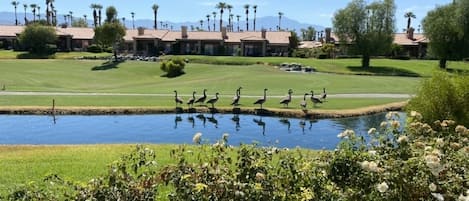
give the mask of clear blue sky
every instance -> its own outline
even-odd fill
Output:
[[[221,0],[55,0],[55,4],[56,8],[61,15],[73,10],[74,16],[93,15],[89,6],[92,3],[98,3],[106,7],[112,5],[116,7],[119,14],[119,18],[124,17],[131,20],[130,12],[136,12],[135,19],[153,19],[151,7],[155,2],[160,7],[158,16],[159,20],[175,22],[197,21],[205,18],[206,15],[216,10],[215,5]],[[331,18],[335,11],[346,6],[349,1],[343,0],[242,0],[223,0],[225,2],[234,6],[233,13],[241,15],[243,20],[245,17],[243,5],[247,4],[254,5],[258,5],[257,17],[268,16],[277,16],[278,11],[284,12],[284,16],[301,22],[326,26],[332,26]],[[437,5],[443,5],[452,2],[452,0],[395,0],[397,7],[396,20],[397,18],[397,28],[400,32],[406,25],[406,21],[403,17],[404,13],[411,10],[417,17],[414,21],[413,26],[417,27],[421,20],[429,10],[433,9]],[[45,6],[45,0],[18,0],[22,4],[28,4],[35,3],[40,5],[43,13]],[[0,6],[0,11],[14,11],[13,6],[10,5],[11,0],[1,0],[5,5]],[[252,19],[252,9],[250,12],[250,19]],[[227,19],[226,14],[224,14],[224,19]],[[19,11],[23,11],[21,6]]]

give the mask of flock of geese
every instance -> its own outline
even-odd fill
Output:
[[[214,97],[207,100],[207,89],[204,89],[201,97],[195,98],[196,91],[193,91],[192,96],[186,103],[190,109],[194,107],[194,104],[199,104],[199,106],[203,104],[210,104],[213,109],[215,104],[219,99],[219,93],[217,92]],[[310,94],[310,99],[313,104],[313,107],[316,107],[317,104],[322,104],[326,100],[327,96],[326,90],[327,89],[323,88],[323,92],[319,97],[315,97],[313,90],[309,91],[312,93],[304,93],[303,99],[300,103],[301,109],[306,109],[308,104],[307,97]],[[289,88],[287,96],[280,100],[280,104],[286,107],[291,103],[292,99],[293,90]],[[239,103],[241,96],[241,91],[242,87],[239,87],[236,91],[235,95],[232,100],[231,105],[236,107],[236,106],[240,105]],[[260,105],[260,109],[262,109],[264,104],[267,100],[267,93],[268,89],[265,87],[263,97],[256,100],[253,104],[256,105]],[[178,92],[174,89],[175,96],[175,100],[176,106],[184,104],[184,100],[178,96]]]

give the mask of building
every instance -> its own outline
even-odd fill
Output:
[[[289,52],[291,32],[275,32],[263,30],[258,32],[227,32],[225,27],[221,32],[193,31],[188,31],[187,27],[183,26],[180,31],[156,30],[140,28],[136,30],[126,30],[125,42],[120,49],[121,53],[147,56],[151,56],[163,54],[185,54],[208,55],[229,55],[252,56],[287,56]],[[58,36],[57,47],[59,51],[86,51],[87,47],[93,43],[94,32],[92,28],[55,28]],[[0,26],[0,39],[8,49],[17,49],[21,48],[17,44],[17,38],[24,28],[23,26]]]

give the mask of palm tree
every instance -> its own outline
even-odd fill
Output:
[[[244,7],[246,15],[246,31],[249,31],[249,22],[248,18],[249,10],[250,5],[246,4],[245,6],[244,4]]]
[[[223,18],[224,9],[226,8],[227,4],[223,2],[219,2],[216,6],[217,9],[220,9],[220,27],[219,25],[220,32],[223,26],[223,21],[222,16]]]
[[[201,20],[199,21],[200,25],[200,29],[203,29],[203,24],[204,20]]]
[[[416,16],[416,15],[412,13],[414,12],[406,12],[404,16],[404,17],[408,19],[407,24],[407,30],[409,30],[411,25],[411,19],[414,18],[415,20]]]
[[[73,12],[71,11],[69,11],[70,23],[70,27],[74,26],[72,25],[73,23]]]
[[[210,15],[208,15],[210,14],[206,15],[207,21],[208,31],[210,32],[211,31],[210,28]]]
[[[96,28],[98,24],[97,22],[98,18],[97,13],[97,4],[92,4],[91,3],[90,8],[93,9],[93,24],[95,28]]]
[[[282,16],[285,14],[282,12],[280,12],[278,13],[279,17],[278,31],[282,30],[281,29],[281,22]]]
[[[154,29],[157,30],[157,15],[159,6],[156,4],[155,3],[152,7],[154,14]]]
[[[135,12],[131,12],[132,22],[132,26],[134,30],[135,28],[134,18],[135,16]]]
[[[24,17],[25,25],[27,25],[27,15],[26,14],[28,6],[27,4],[23,4],[24,10]]]
[[[30,4],[30,8],[32,9],[33,17],[33,21],[35,21],[36,14],[36,10],[37,6],[36,4]]]
[[[236,16],[237,18],[237,30],[239,33],[240,29],[239,23],[240,21],[240,17],[242,16],[238,15]]]
[[[228,25],[228,29],[232,31],[232,13],[231,13],[233,6],[228,4],[229,5],[226,5],[227,10],[228,8],[229,14]]]
[[[233,27],[233,22],[234,14],[230,14],[229,17],[231,18],[229,18],[231,22],[229,23],[231,23],[230,27],[230,31],[232,32],[234,28],[233,29],[234,25]]]
[[[253,28],[254,31],[256,31],[256,17],[257,9],[257,5],[253,5],[254,13]]]
[[[96,8],[98,11],[98,22],[100,27],[101,25],[101,20],[102,18],[101,11],[103,7],[102,5],[98,4],[96,4]]]
[[[42,19],[41,18],[40,8],[42,7],[38,6],[37,5],[38,15],[38,20]]]
[[[19,4],[19,2],[17,1],[13,1],[10,3],[14,6],[15,12],[15,23],[16,27],[18,24],[17,11],[17,7]]]
[[[216,25],[215,23],[216,21],[216,17],[217,13],[216,12],[212,12],[213,18],[214,16],[213,25],[213,31],[217,30],[216,29]]]
[[[85,14],[83,16],[84,18],[84,20],[87,24],[87,15]]]

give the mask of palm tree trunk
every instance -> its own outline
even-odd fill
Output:
[[[17,6],[15,6],[15,25],[18,26],[17,12]]]
[[[365,68],[369,68],[370,66],[370,56],[368,55],[363,55],[362,60],[362,67]]]
[[[447,59],[445,58],[441,58],[439,61],[439,67],[442,69],[446,69]]]
[[[154,14],[154,29],[157,30],[157,12],[155,9]]]

